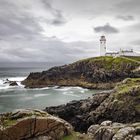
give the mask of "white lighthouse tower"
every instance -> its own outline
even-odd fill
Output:
[[[106,54],[106,40],[105,36],[101,36],[100,41],[100,56],[105,56]]]

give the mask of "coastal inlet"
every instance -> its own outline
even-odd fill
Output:
[[[21,69],[14,68],[16,69],[13,69],[5,71],[4,75],[1,75],[0,80],[0,113],[5,112],[13,111],[14,109],[25,108],[33,108],[42,109],[46,107],[51,106],[63,104],[70,102],[68,101],[84,99],[92,96],[92,94],[96,93],[100,90],[90,90],[78,87],[56,87],[58,86],[53,87],[49,87],[38,89],[27,89],[19,82],[23,80],[24,80],[30,71],[34,71],[36,70],[34,69],[29,69],[29,68],[25,70],[24,68],[23,72]],[[17,81],[18,86],[9,86],[9,85],[8,81],[6,84],[7,79],[11,81]],[[2,69],[1,68],[0,72],[3,73]],[[39,71],[38,68],[36,71]],[[26,70],[26,74],[25,72]]]

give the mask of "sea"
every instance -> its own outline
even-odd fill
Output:
[[[45,107],[61,105],[61,104],[65,104],[73,100],[78,100],[87,98],[93,96],[91,95],[100,92],[99,90],[92,90],[86,89],[79,87],[57,87],[59,86],[52,87],[38,88],[32,89],[28,89],[24,87],[25,86],[21,84],[21,81],[25,79],[29,74],[31,72],[40,72],[46,69],[44,68],[37,68],[33,67],[33,68],[28,67],[20,68],[14,67],[10,68],[6,67],[7,68],[0,68],[0,113],[9,112],[13,111],[17,109],[45,109]],[[9,84],[7,83],[5,83],[7,79],[11,81],[17,81],[18,85],[19,86],[9,86]]]

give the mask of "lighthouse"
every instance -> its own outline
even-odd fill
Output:
[[[106,54],[106,40],[105,36],[101,36],[100,41],[100,56],[105,56]]]

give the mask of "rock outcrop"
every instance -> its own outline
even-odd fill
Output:
[[[49,86],[57,86],[55,85],[62,86],[78,86],[95,89],[109,89],[113,88],[116,84],[118,82],[128,77],[140,77],[140,71],[138,70],[137,69],[140,64],[139,62],[129,58],[119,57],[115,58],[109,57],[98,57],[94,58],[91,58],[79,61],[71,64],[58,67],[54,67],[46,71],[35,73],[30,73],[30,75],[21,83],[23,84],[27,87],[32,88],[39,88]]]
[[[100,123],[106,120],[110,120],[114,122],[125,123],[135,122],[139,122],[140,120],[140,78],[136,78],[132,79],[128,78],[129,79],[126,79],[118,85],[117,85],[115,89],[106,93],[102,93],[94,95],[92,96],[94,97],[83,100],[77,101],[73,101],[65,105],[61,105],[56,107],[47,107],[45,110],[51,114],[57,115],[58,116],[64,119],[70,123],[74,126],[76,131],[85,132],[87,132],[86,131],[90,125]]]
[[[93,98],[89,98],[84,100],[76,101],[72,101],[66,104],[67,105],[62,105],[55,107],[48,107],[44,110],[52,114],[58,116],[61,118],[62,118],[67,121],[74,126],[76,131],[85,132],[92,123],[88,123],[88,117],[90,112],[100,106],[100,105],[109,95],[109,93],[102,93],[99,95],[94,95]]]
[[[5,79],[7,80],[4,80],[4,84],[9,84],[9,86],[18,86],[18,85],[17,81],[10,81],[9,79]]]
[[[22,139],[31,140],[58,140],[65,136],[70,134],[71,133],[73,129],[71,125],[65,121],[59,118],[52,116],[47,113],[43,111],[37,110],[19,110],[11,113],[1,114],[0,117],[1,122],[0,123],[0,140],[24,140]]]
[[[10,84],[8,85],[13,86],[18,86],[17,82],[15,81],[10,81]]]
[[[114,123],[110,121],[106,121],[104,122],[99,125],[100,124],[90,126],[90,127],[87,132],[88,135],[90,140],[140,140],[140,121],[139,123],[127,124],[118,123]]]

